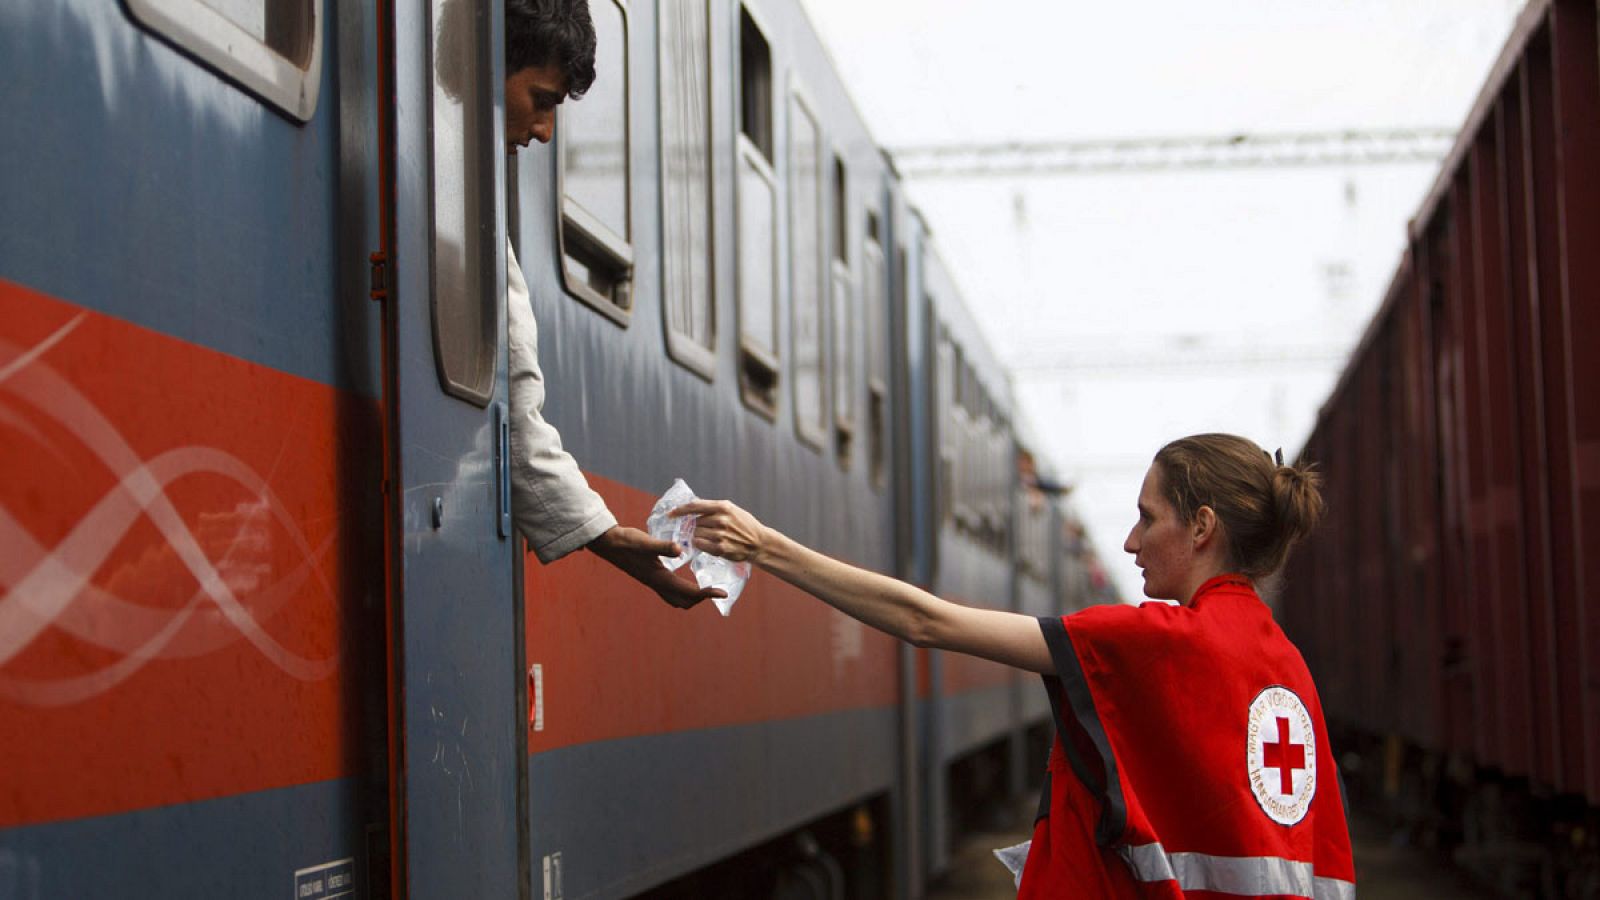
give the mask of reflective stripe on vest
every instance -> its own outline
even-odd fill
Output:
[[[1312,898],[1316,900],[1355,900],[1355,887],[1352,882],[1314,875],[1312,864],[1278,857],[1229,857],[1190,852],[1167,853],[1161,843],[1119,847],[1118,852],[1128,863],[1137,879],[1144,882],[1176,881],[1183,890],[1202,890],[1246,896],[1285,895]]]

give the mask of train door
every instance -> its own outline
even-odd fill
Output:
[[[384,69],[392,79],[386,186],[392,205],[385,241],[391,318],[388,329],[391,570],[391,756],[396,895],[412,898],[515,897],[524,889],[517,801],[524,761],[520,747],[518,655],[521,630],[513,595],[513,547],[505,457],[509,443],[504,329],[505,227],[503,129],[496,111],[503,98],[502,7],[465,0],[395,0]]]
[[[5,120],[29,126],[0,130],[0,473],[0,848],[0,899],[386,897],[366,871],[389,797],[374,783],[384,723],[378,313],[365,300],[365,256],[377,240],[370,163],[374,23],[364,5],[302,0],[0,3],[0,80],[28,88],[0,93]]]
[[[926,390],[929,359],[925,310],[914,299],[922,289],[920,266],[921,218],[897,196],[890,222],[890,246],[894,248],[890,302],[893,477],[896,577],[923,586],[930,584],[929,551],[924,523],[928,514],[923,462],[926,451]],[[921,897],[926,866],[927,814],[925,802],[926,670],[927,652],[902,643],[899,662],[899,679],[901,688],[900,739],[901,827],[896,835],[901,851],[897,855],[897,897]]]

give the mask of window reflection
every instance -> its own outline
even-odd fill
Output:
[[[797,425],[801,435],[819,443],[827,433],[823,371],[823,298],[827,285],[822,236],[820,167],[822,160],[820,126],[803,100],[797,95],[791,100],[791,153],[789,218],[792,252],[791,301],[793,328],[795,397]]]
[[[481,225],[488,209],[482,188],[490,173],[484,151],[488,93],[484,88],[484,33],[487,28],[486,10],[467,0],[433,0],[431,8],[434,35],[432,107],[433,305],[436,350],[441,377],[448,392],[479,403],[487,403],[492,386],[497,330],[493,314],[497,305],[484,275]]]
[[[710,351],[714,339],[711,222],[709,16],[708,3],[685,0],[660,3],[660,102],[662,170],[663,295],[671,355],[709,378],[714,369]]]

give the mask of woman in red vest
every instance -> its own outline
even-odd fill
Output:
[[[867,624],[922,647],[962,652],[1043,674],[1058,725],[1038,818],[1021,881],[1019,897],[1300,897],[1337,900],[1354,897],[1354,874],[1347,828],[1319,698],[1302,658],[1279,629],[1253,586],[1279,569],[1292,545],[1316,525],[1323,506],[1313,472],[1280,463],[1252,442],[1232,435],[1208,434],[1179,439],[1161,448],[1145,477],[1138,501],[1139,518],[1123,545],[1143,571],[1146,596],[1177,602],[1095,607],[1061,618],[1040,618],[949,603],[905,583],[833,560],[793,541],[727,501],[699,501],[676,510],[678,515],[696,515],[695,546],[733,561],[747,560]]]

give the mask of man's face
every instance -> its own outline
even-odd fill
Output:
[[[542,66],[524,68],[508,75],[505,85],[505,131],[508,152],[514,152],[517,147],[525,147],[531,142],[548,143],[553,136],[556,108],[565,99],[567,92],[566,80],[559,66],[553,62]]]

